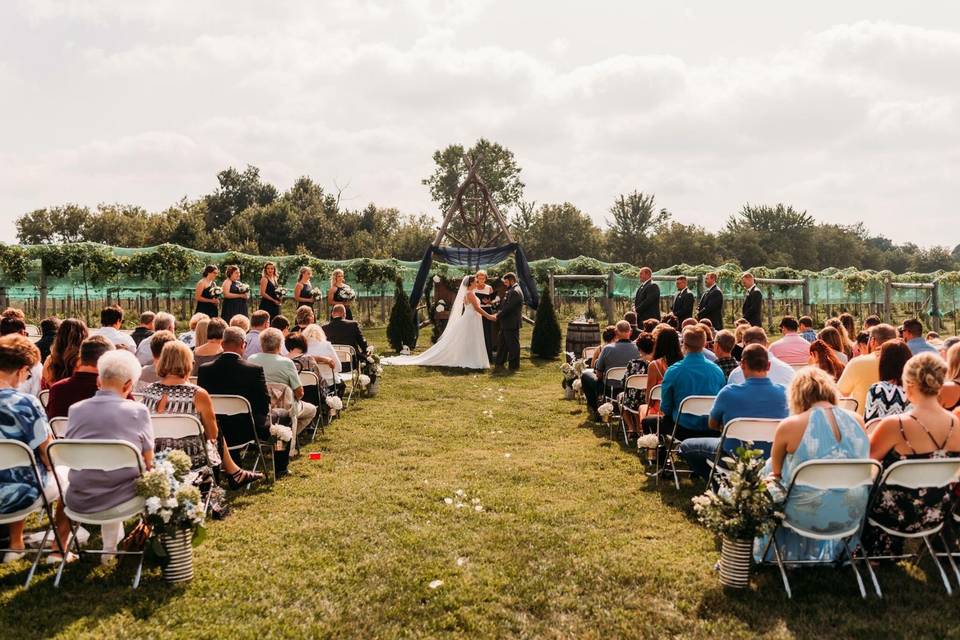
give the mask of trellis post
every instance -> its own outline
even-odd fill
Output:
[[[939,287],[938,282],[934,281],[932,284],[931,297],[931,322],[934,331],[940,331],[941,327],[939,291]]]
[[[614,273],[610,272],[606,279],[606,287],[604,304],[608,319],[608,324],[615,324],[615,310],[613,301],[614,281]]]
[[[548,273],[548,293],[550,297],[552,303],[556,306],[555,290],[555,286],[553,273]]]
[[[887,323],[892,323],[892,282],[889,277],[884,280],[884,318]]]
[[[47,298],[48,294],[47,279],[46,273],[41,260],[39,279],[39,315],[41,319],[47,317]]]
[[[767,307],[768,323],[769,331],[773,332],[773,302],[774,304],[773,295],[773,285],[768,285],[767,290]]]
[[[810,316],[811,312],[810,297],[810,281],[809,276],[803,277],[802,292],[802,303],[803,315]]]

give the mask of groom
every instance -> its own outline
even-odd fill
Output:
[[[499,334],[496,358],[496,368],[502,367],[509,353],[509,369],[518,371],[520,364],[520,331],[522,319],[523,295],[517,283],[517,276],[511,272],[502,276],[507,288],[500,310],[495,317],[499,322]]]

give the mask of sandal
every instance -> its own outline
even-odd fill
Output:
[[[253,482],[258,481],[264,478],[263,473],[247,471],[241,468],[235,472],[228,475],[228,484],[231,490],[237,490]]]

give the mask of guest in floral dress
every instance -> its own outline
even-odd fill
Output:
[[[649,365],[653,357],[655,342],[651,333],[641,332],[635,340],[640,356],[639,358],[628,362],[624,380],[633,375],[647,374]],[[646,389],[628,388],[624,392],[621,402],[623,406],[635,412],[639,412],[645,401]],[[635,415],[627,411],[622,414],[628,433],[628,439],[637,439],[639,431],[639,413]]]
[[[869,457],[870,445],[860,416],[837,406],[840,395],[835,382],[829,374],[819,368],[807,367],[798,371],[788,390],[788,399],[792,415],[778,424],[770,457],[764,470],[785,488],[789,487],[797,466],[811,460],[858,459]],[[799,485],[794,487],[786,511],[789,519],[814,530],[824,523],[857,525],[866,511],[870,487],[864,486],[848,490],[822,489]],[[837,560],[845,550],[842,541],[822,541],[804,537],[787,528],[779,528],[775,534],[781,555],[786,561],[807,560],[826,562]],[[763,558],[770,537],[764,536],[755,540],[754,554],[757,561],[772,561],[774,557],[773,545]]]
[[[864,419],[868,423],[876,419],[898,414],[905,412],[910,405],[902,385],[902,376],[905,364],[912,357],[912,353],[904,341],[900,339],[895,339],[884,343],[880,349],[879,362],[879,381],[870,386],[866,398]]]
[[[909,359],[903,371],[903,383],[910,406],[910,412],[884,418],[873,430],[870,439],[870,455],[886,468],[900,460],[934,459],[960,456],[960,418],[940,406],[938,395],[943,385],[947,370],[946,365],[935,353],[922,353]],[[870,511],[870,518],[882,526],[909,533],[935,526],[952,511],[953,493],[951,485],[940,489],[885,488],[876,499]],[[904,538],[890,536],[880,529],[868,524],[861,541],[868,555],[900,555],[903,551]]]

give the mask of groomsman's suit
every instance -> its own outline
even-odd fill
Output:
[[[637,315],[637,322],[638,326],[642,326],[644,321],[648,319],[655,319],[659,321],[661,317],[659,308],[660,296],[659,286],[651,279],[641,283],[635,295],[635,311]]]
[[[522,321],[523,294],[518,284],[514,284],[508,288],[502,301],[500,311],[496,314],[499,324],[499,334],[495,365],[500,368],[509,357],[509,368],[514,371],[520,368],[520,332]]]
[[[697,320],[704,319],[710,319],[715,332],[723,328],[723,293],[715,283],[702,295],[698,305],[696,316]]]
[[[692,317],[694,308],[695,296],[686,286],[683,290],[677,292],[672,305],[671,311],[681,324],[686,319]]]
[[[762,326],[763,296],[759,288],[754,284],[747,291],[742,308],[742,317],[748,321],[753,326]]]

